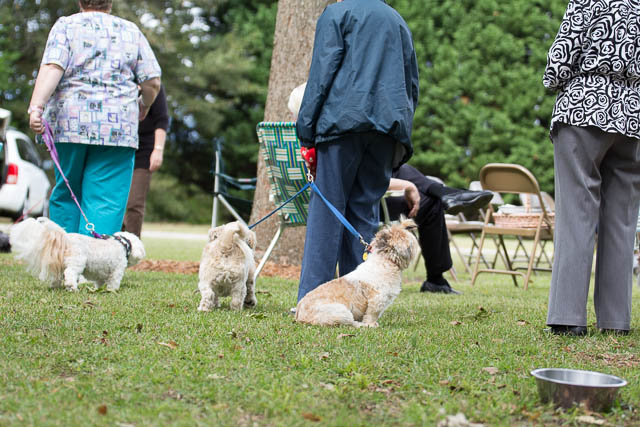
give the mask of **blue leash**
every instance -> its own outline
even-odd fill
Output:
[[[316,185],[311,178],[296,194],[292,196],[282,204],[264,217],[252,225],[247,228],[252,229],[281,209],[308,188],[311,187],[314,192],[319,195],[321,199],[329,209],[339,220],[347,230],[363,244],[365,248],[369,248],[369,244],[364,239],[338,210],[329,202]]]
[[[252,229],[267,219],[281,209],[286,205],[311,186],[312,182],[309,182],[299,190],[296,194],[292,196],[282,204],[264,217],[252,225],[251,225],[247,228]]]

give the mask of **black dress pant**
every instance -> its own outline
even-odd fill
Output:
[[[441,200],[428,194],[428,190],[431,185],[441,185],[426,177],[415,168],[405,164],[392,174],[391,177],[413,182],[416,186],[420,194],[420,201],[419,210],[414,220],[418,226],[419,241],[428,276],[437,276],[449,270],[452,266],[452,262],[443,206]],[[392,220],[408,214],[409,208],[404,197],[390,197],[385,200]]]

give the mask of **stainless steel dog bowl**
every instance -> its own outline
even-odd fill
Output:
[[[626,380],[615,376],[591,371],[557,368],[534,369],[531,374],[535,377],[541,399],[544,403],[552,401],[557,406],[568,408],[582,403],[586,409],[597,412],[608,411],[615,401],[618,389],[628,384]]]

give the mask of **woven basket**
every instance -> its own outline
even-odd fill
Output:
[[[519,208],[523,211],[507,212],[498,212],[493,214],[495,226],[504,227],[531,228],[536,228],[540,219],[542,213],[538,208],[537,213],[532,207],[531,201],[532,197],[530,195],[524,198],[524,206]],[[552,225],[554,225],[555,216],[555,212],[546,212]],[[542,228],[547,228],[549,227],[545,220],[542,223]]]
[[[533,228],[536,228],[541,215],[541,213],[528,213],[494,213],[493,216],[496,226],[501,227]],[[553,226],[556,215],[552,212],[547,214]],[[548,228],[548,224],[543,220],[542,228]]]

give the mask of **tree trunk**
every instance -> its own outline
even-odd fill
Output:
[[[335,1],[329,0],[279,0],[267,97],[264,121],[291,121],[292,116],[287,107],[289,94],[294,88],[307,80],[311,60],[316,21],[326,6]],[[301,261],[306,227],[286,228],[270,258],[271,261],[281,264],[299,265]],[[259,155],[257,174],[258,179],[249,223],[254,223],[276,207],[269,200],[269,184],[263,158]],[[256,228],[258,242],[256,251],[260,258],[279,227],[279,218],[276,214]]]

